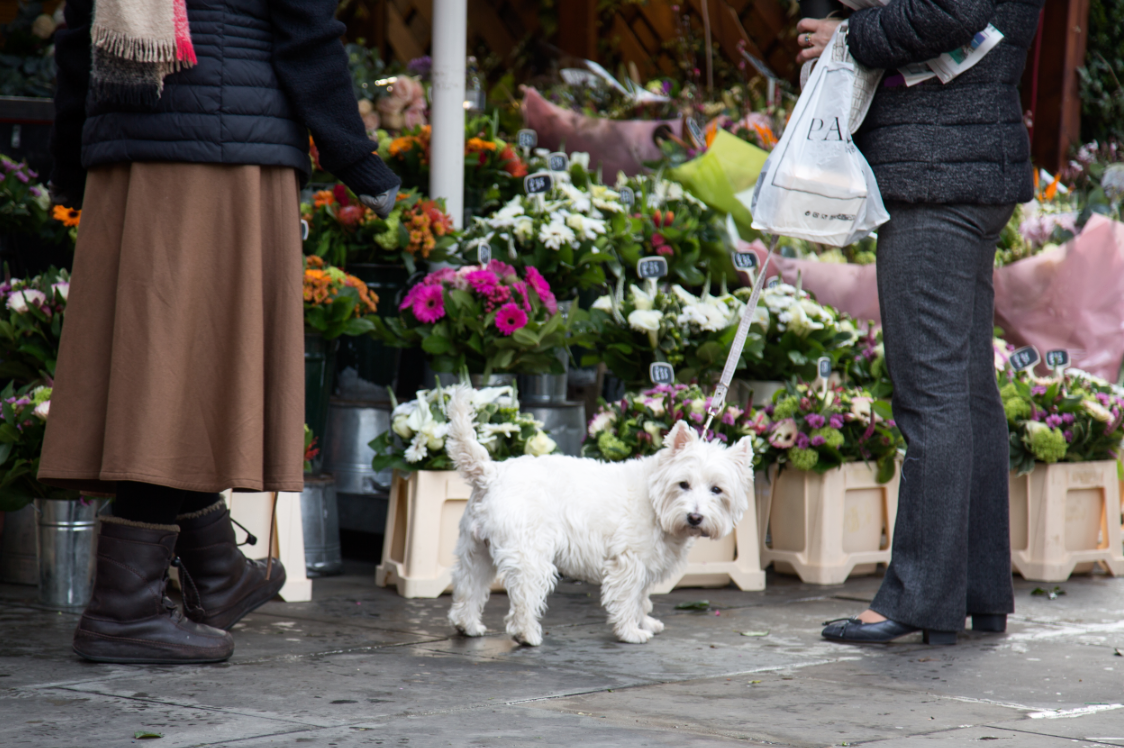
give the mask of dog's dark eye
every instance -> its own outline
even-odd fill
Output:
[[[683,481],[679,483],[679,487],[683,490],[689,490],[690,486],[688,482],[684,481]]]
[[[714,486],[710,489],[712,493],[717,495],[722,493],[722,489],[718,486]]]

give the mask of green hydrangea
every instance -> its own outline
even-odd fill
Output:
[[[787,450],[787,457],[789,462],[797,469],[807,471],[811,470],[818,462],[819,457],[817,451],[813,449],[802,449],[797,447],[793,447]]]
[[[825,426],[821,428],[813,430],[810,434],[812,438],[819,436],[823,437],[827,446],[837,449],[844,444],[845,438],[841,431],[837,429]]]
[[[1013,383],[1009,383],[1000,388],[1000,393],[1001,399],[1005,401],[1012,398],[1020,397],[1018,387]]]
[[[392,250],[398,248],[399,238],[399,232],[400,220],[398,211],[394,211],[386,220],[387,228],[385,232],[378,235],[375,238],[376,243],[381,247],[388,250]]]
[[[35,389],[32,393],[32,404],[36,406],[48,401],[51,399],[52,392],[52,388],[43,386]]]
[[[1019,397],[1013,397],[1003,401],[1003,405],[1004,411],[1009,422],[1015,423],[1030,417],[1032,411],[1031,404]]]
[[[598,435],[597,440],[598,447],[602,455],[606,460],[613,461],[618,461],[623,460],[629,457],[631,452],[627,445],[615,435],[608,431],[603,431]]]
[[[876,256],[875,252],[867,251],[859,251],[854,254],[854,263],[860,265],[865,265],[874,264],[876,261]]]
[[[799,399],[795,396],[787,396],[775,405],[773,419],[778,421],[795,416],[799,409]]]
[[[1034,455],[1036,460],[1047,463],[1055,463],[1064,457],[1068,446],[1063,433],[1060,429],[1051,428],[1041,423],[1033,421],[1027,424],[1027,436],[1024,440],[1031,451]]]

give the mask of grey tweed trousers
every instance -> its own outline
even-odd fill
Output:
[[[941,631],[961,631],[967,614],[1005,614],[1013,612],[1009,525],[1008,468],[1008,430],[993,366],[993,265],[998,237],[1015,206],[886,203],[892,219],[878,231],[877,278],[887,365],[894,384],[893,412],[908,445],[902,472],[891,562],[871,609],[902,624]]]

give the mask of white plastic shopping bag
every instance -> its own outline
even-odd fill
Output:
[[[751,195],[749,189],[737,196],[751,210],[754,229],[834,246],[845,246],[864,237],[889,219],[870,166],[851,140],[853,117],[863,117],[870,98],[855,88],[870,87],[870,71],[861,70],[846,49],[846,22],[839,26],[813,71],[795,107],[782,137],[768,158]],[[866,106],[853,107],[854,101],[862,101]]]

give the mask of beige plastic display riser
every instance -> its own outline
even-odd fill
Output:
[[[306,602],[312,600],[312,581],[307,578],[300,493],[281,492],[276,494],[276,522],[273,535],[272,555],[283,563],[286,574],[286,583],[278,594],[285,602]],[[249,559],[266,559],[270,554],[269,543],[271,522],[273,518],[273,493],[236,493],[228,491],[224,493],[233,520],[240,523],[259,540],[255,545],[242,545],[240,549]],[[241,539],[241,530],[236,530],[236,534]]]
[[[878,484],[874,466],[859,462],[846,464],[823,474],[787,469],[776,479],[760,523],[770,529],[771,545],[766,546],[762,537],[761,567],[767,567],[771,562],[777,572],[797,574],[806,584],[842,584],[848,577],[873,573],[879,564],[889,564],[897,509],[900,465],[892,480],[885,484]]]
[[[1116,462],[1111,460],[1085,463],[1038,463],[1031,473],[1021,476],[1012,473],[1010,477],[1010,526],[1013,569],[1027,580],[1050,582],[1064,582],[1070,575],[1090,572],[1098,565],[1114,577],[1124,575],[1124,552],[1122,548],[1120,515],[1120,487]]]

